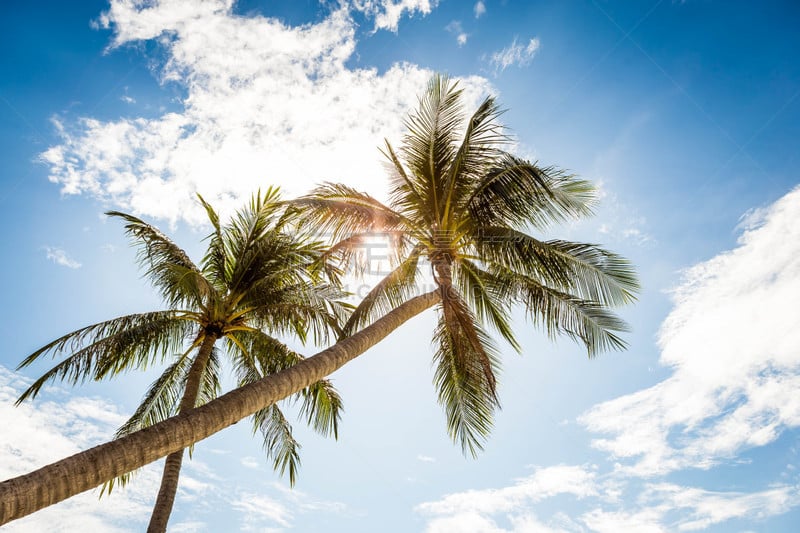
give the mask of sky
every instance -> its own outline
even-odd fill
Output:
[[[229,214],[257,189],[277,184],[291,198],[324,181],[341,181],[383,199],[388,185],[378,145],[401,138],[404,118],[435,71],[459,78],[469,107],[492,93],[506,110],[501,119],[515,135],[514,153],[546,165],[557,165],[596,183],[601,201],[594,218],[553,229],[553,237],[599,243],[633,260],[644,286],[638,302],[620,312],[632,327],[628,350],[588,359],[583,349],[566,338],[550,341],[516,310],[513,324],[523,348],[520,356],[505,346],[499,391],[502,407],[485,450],[473,460],[450,441],[431,381],[433,313],[426,311],[332,377],[346,404],[338,441],[321,437],[295,423],[303,463],[295,489],[273,471],[247,421],[198,444],[185,464],[169,531],[280,531],[476,533],[725,531],[742,533],[795,531],[800,519],[800,309],[800,61],[800,9],[794,2],[569,0],[563,1],[348,0],[330,1],[127,0],[12,2],[0,6],[0,211],[4,300],[0,317],[0,478],[12,477],[107,440],[136,406],[158,370],[127,374],[112,382],[50,386],[35,400],[14,408],[14,400],[52,361],[14,371],[26,354],[68,331],[115,316],[160,308],[161,301],[139,271],[119,223],[102,215],[109,208],[128,211],[158,225],[199,261],[208,231],[195,192]],[[143,469],[128,487],[101,498],[91,491],[8,525],[6,531],[142,531],[159,484],[160,462]],[[363,282],[351,280],[350,290],[363,293]]]

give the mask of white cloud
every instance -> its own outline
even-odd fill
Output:
[[[169,529],[170,533],[198,533],[209,530],[207,524],[201,521],[193,520],[178,522],[174,524],[170,524]]]
[[[621,468],[637,475],[649,476],[689,467],[708,468],[746,448],[764,445],[775,440],[784,428],[800,426],[800,343],[800,311],[796,304],[800,291],[800,227],[796,222],[800,216],[800,189],[796,189],[762,212],[761,225],[751,227],[739,238],[739,247],[686,270],[682,285],[673,292],[675,306],[660,330],[661,363],[675,370],[669,378],[651,387],[595,406],[580,419],[590,430],[610,435],[595,440],[593,445],[625,461]]]
[[[600,200],[596,215],[591,221],[580,221],[574,226],[583,228],[589,231],[595,231],[601,235],[604,242],[624,242],[644,247],[657,245],[656,239],[648,230],[649,225],[646,217],[640,214],[637,208],[621,201],[616,193],[608,189],[605,183],[601,180],[595,183],[599,201]]]
[[[247,468],[253,469],[257,469],[262,464],[257,459],[251,456],[247,456],[240,459],[241,464]]]
[[[540,42],[538,38],[531,38],[527,44],[520,44],[515,37],[511,45],[491,55],[490,61],[495,67],[496,72],[502,72],[507,68],[514,65],[521,67],[528,65],[535,56],[540,47]]]
[[[356,9],[363,12],[368,15],[374,17],[375,23],[375,31],[382,29],[397,32],[399,20],[405,12],[412,14],[419,11],[423,16],[429,14],[433,8],[437,6],[439,0],[352,0],[352,6]]]
[[[445,496],[439,500],[418,505],[415,510],[427,519],[426,533],[457,531],[464,533],[575,533],[589,531],[600,533],[615,533],[621,531],[633,531],[645,533],[664,533],[668,531],[696,531],[734,519],[762,520],[783,513],[800,504],[800,490],[797,486],[779,485],[751,493],[710,491],[699,488],[666,483],[641,483],[635,478],[620,477],[616,474],[599,474],[595,469],[575,466],[559,466],[539,469],[535,474],[504,488],[466,491]],[[543,520],[547,508],[553,505],[540,507],[541,502],[561,495],[559,507],[573,509],[571,517],[560,511]],[[501,521],[509,523],[511,528],[500,527]],[[617,491],[626,493],[625,498],[618,498]]]
[[[787,483],[791,468],[776,476],[784,481],[746,492],[724,492],[666,482],[657,477],[688,468],[710,468],[750,447],[762,446],[775,440],[785,428],[800,426],[800,332],[796,326],[800,319],[797,303],[800,292],[800,186],[769,207],[752,212],[740,226],[745,230],[736,248],[686,270],[684,282],[674,292],[675,305],[660,330],[661,362],[673,368],[672,376],[653,386],[595,406],[579,419],[592,431],[610,435],[593,441],[593,446],[609,453],[609,462],[604,468],[565,466],[542,468],[531,476],[504,488],[464,491],[419,505],[416,510],[428,518],[428,532],[455,530],[473,533],[521,533],[530,531],[611,532],[630,531],[649,533],[701,530],[733,520],[762,520],[800,507],[800,485]],[[559,495],[572,500],[572,515],[545,517],[541,501]],[[500,526],[503,520],[512,527]]]
[[[309,513],[328,513],[339,514],[344,513],[347,509],[346,505],[340,502],[319,500],[297,489],[291,489],[279,483],[272,483],[268,490],[261,490],[257,492],[238,490],[230,501],[230,505],[240,513],[242,522],[241,531],[282,531],[286,528],[292,528],[296,514]],[[265,494],[270,491],[272,495]]]
[[[244,492],[240,494],[237,499],[232,502],[233,507],[243,513],[244,517],[244,525],[243,530],[252,530],[259,529],[267,525],[277,525],[283,527],[289,527],[293,516],[289,509],[283,504],[272,498],[261,494]]]
[[[45,246],[44,248],[47,259],[52,261],[57,264],[72,269],[77,269],[81,267],[81,263],[69,257],[67,253],[62,249],[58,247]]]
[[[489,514],[511,511],[533,502],[537,502],[558,494],[570,494],[580,497],[596,494],[595,474],[584,467],[574,466],[552,466],[539,469],[531,475],[518,481],[512,486],[499,489],[472,490],[448,495],[437,501],[420,504],[417,508],[418,512],[431,515],[451,515],[468,513]]]
[[[437,460],[433,457],[420,454],[420,455],[417,456],[417,460],[422,461],[420,462],[433,463]]]
[[[30,382],[0,365],[0,427],[7,428],[0,432],[0,480],[25,473],[109,439],[115,429],[124,418],[114,405],[96,398],[74,397],[65,402],[62,398],[50,399],[48,392],[15,408],[13,403]],[[11,532],[124,531],[142,528],[149,515],[152,503],[158,490],[160,470],[155,464],[141,470],[130,484],[123,488],[115,488],[113,492],[99,500],[97,490],[87,492],[6,525],[3,530]]]
[[[476,19],[481,17],[482,16],[486,13],[486,8],[485,3],[481,0],[479,0],[475,3],[474,8],[474,14]]]
[[[60,386],[49,386],[35,399],[16,407],[12,404],[31,383],[28,379],[0,365],[0,427],[8,428],[0,433],[0,480],[20,475],[108,440],[126,419],[117,406],[103,399],[70,395]],[[343,503],[317,499],[299,490],[292,490],[277,483],[258,489],[246,486],[241,479],[219,476],[213,468],[198,459],[196,450],[194,460],[184,460],[170,531],[206,531],[208,526],[196,514],[212,509],[232,507],[240,512],[244,527],[265,532],[264,526],[290,527],[295,515],[303,513],[343,513],[348,509]],[[45,531],[52,532],[91,531],[126,532],[141,531],[149,518],[160,483],[163,460],[142,468],[126,487],[115,487],[112,493],[98,500],[98,490],[86,492],[3,526],[3,531],[26,533]]]
[[[445,28],[448,32],[456,36],[456,40],[459,46],[462,46],[466,44],[468,39],[468,34],[464,32],[462,25],[460,21],[451,21]]]
[[[134,98],[127,95],[124,95],[120,97],[120,100],[126,103],[130,104],[134,104],[136,101]]]
[[[378,196],[385,195],[385,170],[377,147],[385,136],[396,141],[402,133],[402,122],[432,73],[409,63],[396,64],[380,74],[374,69],[352,69],[345,65],[355,51],[355,25],[345,7],[333,12],[319,23],[296,27],[263,16],[234,16],[228,1],[164,0],[146,3],[115,0],[99,22],[114,31],[114,46],[156,38],[168,55],[160,75],[164,82],[184,85],[187,94],[181,112],[169,112],[155,118],[123,118],[106,122],[84,116],[77,121],[53,120],[62,141],[41,155],[50,168],[50,177],[67,194],[90,194],[136,214],[199,223],[205,219],[195,200],[195,191],[228,212],[257,189],[280,182],[288,195],[301,194],[322,180],[345,181]],[[400,2],[358,2],[363,10],[431,10],[432,2],[410,1]],[[461,81],[474,103],[491,88],[486,79],[474,77]]]

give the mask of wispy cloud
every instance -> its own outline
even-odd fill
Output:
[[[0,365],[0,427],[10,429],[0,432],[0,480],[20,475],[108,440],[127,417],[121,413],[118,406],[103,399],[71,395],[57,385],[46,388],[38,398],[15,407],[14,400],[32,383],[27,378]],[[238,511],[242,529],[259,531],[282,530],[292,526],[295,517],[304,513],[343,513],[348,510],[344,503],[316,498],[304,492],[276,483],[251,488],[243,487],[240,480],[219,475],[213,468],[198,458],[198,454],[216,450],[196,450],[193,460],[184,460],[171,530],[185,532],[208,530],[201,513],[214,508],[233,508]],[[130,484],[118,488],[98,501],[98,490],[79,495],[3,526],[3,531],[26,533],[34,531],[78,531],[129,532],[142,530],[149,516],[159,487],[163,460],[140,469]],[[194,510],[190,516],[183,513],[188,509]]]
[[[246,456],[240,460],[241,464],[247,468],[256,469],[262,464],[255,458],[250,456]]]
[[[479,18],[485,14],[486,12],[486,8],[485,4],[482,0],[478,0],[475,4],[473,9],[475,18]]]
[[[503,488],[466,491],[445,496],[439,500],[421,504],[414,509],[427,520],[426,533],[442,533],[453,531],[465,533],[581,533],[588,531],[599,533],[616,533],[622,531],[665,533],[669,531],[696,531],[734,519],[762,519],[781,514],[800,504],[800,492],[796,486],[781,485],[750,493],[709,491],[700,488],[666,483],[642,483],[610,474],[599,475],[595,469],[581,466],[559,466],[540,469],[536,474]],[[561,505],[575,510],[570,517],[560,512],[549,514],[553,506],[543,504],[557,496]],[[624,499],[614,496],[621,488],[626,492]],[[509,522],[510,528],[501,527],[501,522]]]
[[[538,38],[534,37],[529,40],[527,44],[523,44],[519,43],[517,38],[514,39],[511,45],[491,55],[490,62],[495,68],[495,72],[501,72],[511,66],[523,67],[529,64],[535,56],[540,47],[540,42]]]
[[[517,481],[514,485],[499,489],[474,490],[447,495],[439,501],[424,503],[417,507],[417,511],[429,515],[450,515],[464,513],[491,514],[502,512],[508,512],[559,494],[570,494],[580,497],[596,494],[596,486],[593,473],[584,467],[574,466],[553,466],[537,470],[534,474]]]
[[[261,494],[245,492],[240,494],[232,503],[232,506],[243,514],[244,525],[243,530],[256,530],[266,526],[273,526],[290,527],[293,516],[289,509],[284,505],[275,499]]]
[[[800,228],[796,223],[800,215],[800,189],[796,189],[762,212],[761,224],[750,228],[739,238],[739,247],[686,270],[683,284],[672,293],[676,305],[663,324],[660,333],[661,363],[674,369],[669,378],[649,388],[597,405],[580,419],[590,430],[609,435],[594,441],[594,446],[626,462],[622,467],[638,475],[652,475],[689,467],[708,468],[734,455],[744,448],[764,445],[775,440],[784,428],[800,426],[800,400],[796,393],[800,386],[800,311],[795,303],[800,291]]]
[[[12,403],[31,382],[0,365],[0,426],[7,429],[0,432],[0,480],[25,473],[109,439],[118,425],[126,419],[115,406],[103,400],[77,396],[65,401],[63,397],[53,396],[47,391],[35,400],[16,407]],[[118,488],[99,502],[97,491],[87,492],[6,525],[4,531],[14,532],[87,530],[117,532],[128,531],[133,523],[140,529],[149,515],[152,500],[158,489],[160,469],[156,464],[142,469],[132,483],[123,488]]]
[[[58,247],[45,246],[44,248],[47,259],[52,261],[58,265],[73,269],[77,269],[81,267],[81,263],[73,259],[62,249]]]
[[[672,376],[648,388],[598,404],[578,419],[589,431],[605,435],[591,441],[591,445],[608,454],[603,465],[542,467],[532,475],[502,488],[463,491],[417,506],[416,510],[428,519],[428,533],[456,530],[466,533],[579,532],[641,532],[694,531],[735,520],[761,520],[800,507],[800,489],[793,466],[744,491],[721,491],[667,481],[666,475],[689,469],[710,469],[737,458],[742,451],[774,442],[786,428],[800,427],[800,330],[800,311],[796,304],[800,288],[800,186],[770,206],[748,212],[737,247],[686,270],[682,284],[673,292],[674,307],[664,322],[659,335],[662,363],[673,369]],[[548,515],[541,501],[559,496],[571,499],[572,516]]]
[[[450,33],[456,36],[456,40],[459,46],[462,46],[466,44],[468,39],[468,35],[463,29],[462,25],[460,21],[452,21],[447,25],[445,29]]]
[[[175,221],[180,218],[201,224],[205,216],[195,201],[195,191],[228,213],[255,190],[271,182],[282,182],[288,195],[302,194],[322,180],[344,180],[379,197],[385,196],[385,180],[373,179],[385,171],[376,145],[381,138],[397,139],[402,135],[404,114],[416,105],[416,99],[432,72],[409,63],[397,64],[380,73],[370,69],[353,69],[347,65],[355,49],[355,24],[347,8],[338,9],[316,24],[293,27],[271,18],[233,15],[230,2],[209,0],[198,4],[181,0],[166,0],[144,3],[115,0],[99,23],[114,31],[114,46],[170,35],[170,39],[160,41],[168,57],[160,77],[185,86],[187,94],[182,111],[165,113],[155,118],[124,118],[108,121],[87,118],[54,121],[61,141],[41,155],[50,168],[50,177],[67,194],[90,194],[134,213]],[[363,10],[429,10],[434,2],[410,1],[404,2],[355,2]],[[474,103],[491,88],[487,80],[475,76],[461,81]]]
[[[332,513],[339,514],[345,512],[347,508],[344,504],[337,502],[318,500],[301,491],[294,489],[289,489],[279,483],[273,483],[268,491],[251,492],[247,491],[237,491],[230,504],[239,511],[242,522],[241,531],[282,531],[286,528],[291,528],[297,514],[306,513]],[[272,495],[266,493],[271,491]]]
[[[356,9],[374,18],[375,27],[375,31],[382,29],[397,32],[399,21],[406,12],[412,15],[418,12],[424,15],[429,14],[433,8],[437,6],[439,0],[352,0],[352,6]]]
[[[417,460],[422,461],[420,462],[432,463],[436,462],[436,458],[429,456],[421,454],[417,456]]]

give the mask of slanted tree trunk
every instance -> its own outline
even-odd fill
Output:
[[[152,426],[53,463],[30,473],[0,483],[0,524],[22,517],[72,496],[93,488],[116,477],[141,467],[169,454],[183,449],[322,379],[376,344],[409,319],[436,304],[440,299],[438,290],[412,298],[364,329],[290,368],[230,392],[206,404]]]
[[[160,487],[147,530],[148,533],[164,533],[174,504],[184,452],[183,448],[168,455],[165,462]],[[213,333],[207,333],[204,338],[197,355],[189,370],[183,396],[179,408],[179,414],[186,413],[195,407],[200,387],[201,381],[217,338]]]

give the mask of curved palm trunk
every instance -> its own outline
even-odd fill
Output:
[[[174,504],[184,452],[184,448],[168,455],[165,462],[160,488],[147,530],[148,533],[162,533],[166,531],[167,524]],[[208,334],[204,338],[197,355],[188,373],[186,385],[179,409],[180,414],[186,413],[195,407],[202,377],[217,339],[216,335]]]
[[[436,304],[440,300],[438,290],[415,297],[399,306],[366,328],[290,368],[230,392],[207,404],[116,440],[92,448],[46,466],[35,471],[0,483],[0,524],[19,518],[99,485],[109,480],[141,467],[169,454],[183,449],[296,392],[325,377],[376,344],[409,319]]]

